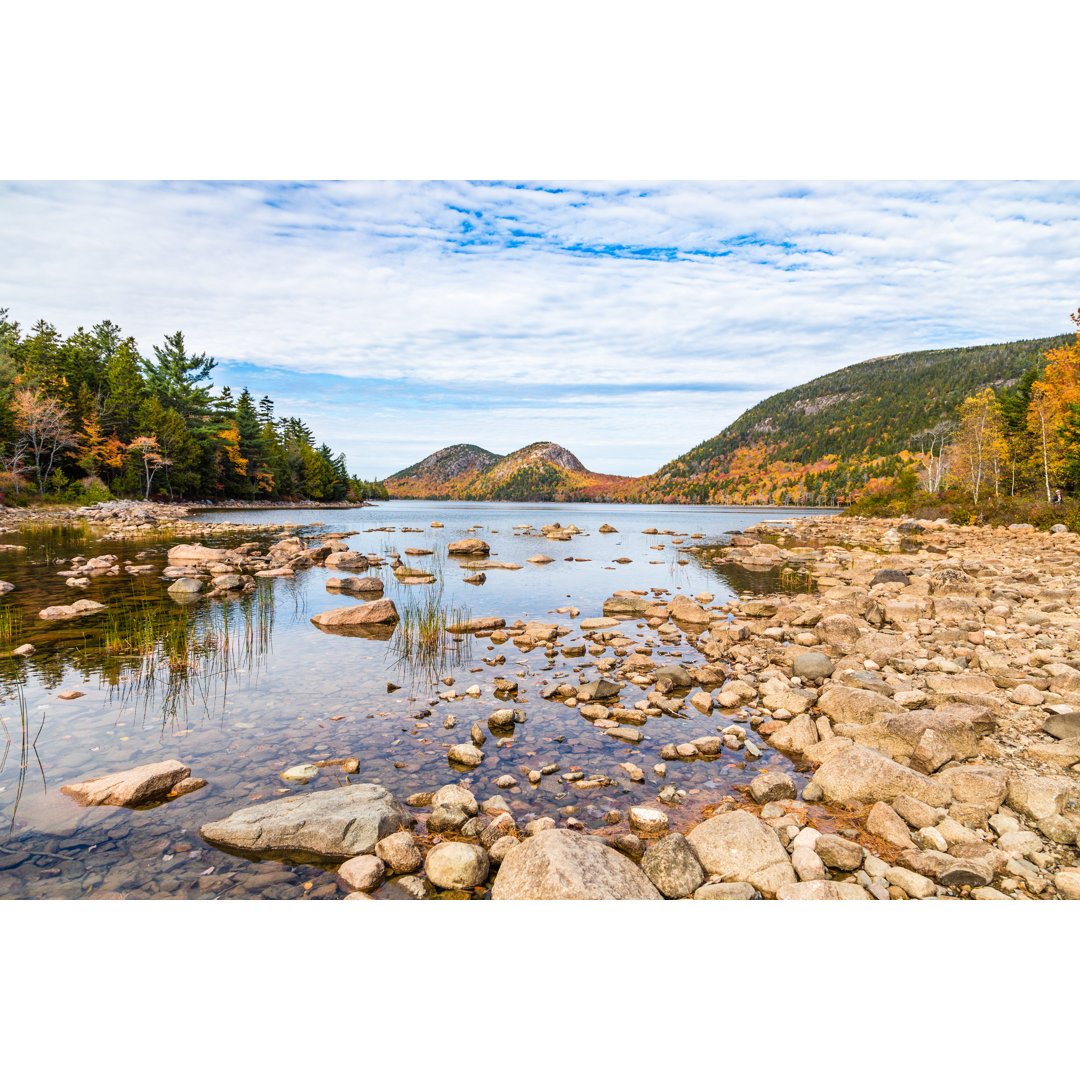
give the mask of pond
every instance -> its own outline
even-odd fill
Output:
[[[523,779],[503,793],[519,824],[540,816],[571,817],[602,831],[605,815],[654,800],[661,785],[675,783],[687,796],[670,814],[677,825],[768,766],[793,773],[793,764],[751,734],[761,758],[726,753],[718,759],[670,762],[666,780],[653,773],[660,745],[714,733],[734,718],[722,714],[651,718],[637,747],[607,736],[573,709],[538,696],[542,685],[598,677],[593,654],[569,658],[468,636],[434,668],[403,659],[398,629],[385,640],[327,635],[309,621],[314,614],[357,601],[326,589],[326,579],[344,574],[317,566],[287,578],[260,579],[255,592],[231,600],[201,599],[181,605],[166,593],[167,550],[177,539],[152,534],[137,541],[105,541],[74,529],[25,529],[0,535],[0,561],[0,577],[15,587],[0,600],[0,898],[341,898],[334,867],[310,862],[250,859],[217,850],[199,839],[198,828],[254,801],[357,782],[380,783],[400,799],[465,778],[479,800],[500,793],[494,781],[507,773]],[[546,621],[575,628],[558,645],[587,644],[576,621],[601,615],[603,601],[620,588],[712,594],[719,605],[741,592],[776,589],[777,575],[748,573],[713,561],[725,536],[759,522],[797,516],[792,508],[738,509],[715,507],[420,502],[400,501],[347,510],[231,511],[193,515],[249,527],[215,546],[268,545],[289,531],[306,538],[345,532],[351,550],[401,559],[436,575],[435,585],[403,585],[386,564],[372,569],[400,609],[416,608],[426,596],[471,615]],[[207,787],[145,810],[79,806],[59,789],[65,784],[165,759],[180,759]],[[498,707],[523,709],[529,718],[507,739],[488,738],[483,764],[463,775],[448,763],[447,750]],[[520,569],[487,569],[484,584],[465,583],[475,573],[445,553],[448,542],[476,536],[490,544],[492,560],[520,565]],[[632,620],[619,627],[627,636],[651,644],[656,662],[702,662],[686,643],[667,645]],[[119,571],[96,576],[82,589],[66,585],[72,556],[118,555]],[[42,622],[37,611],[82,597],[106,604],[105,612],[60,623]],[[278,776],[295,765],[351,758],[359,763],[355,774],[328,765],[303,788]],[[612,778],[607,785],[581,792],[560,778],[572,770]],[[545,539],[539,527],[556,522],[582,530],[568,542]],[[494,694],[493,679],[500,675],[519,682],[517,695]],[[553,763],[558,769],[533,786],[521,774]],[[444,702],[438,695],[475,685],[481,694]],[[618,765],[638,762],[646,780],[633,784]],[[404,896],[391,880],[375,894],[378,899]],[[36,649],[28,658],[10,656],[11,648],[29,641]],[[539,553],[554,560],[542,565],[527,561]],[[629,686],[626,701],[645,697]],[[132,575],[124,564],[149,568]]]

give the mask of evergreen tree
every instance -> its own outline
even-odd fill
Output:
[[[157,396],[166,408],[173,408],[186,420],[204,417],[213,411],[209,384],[210,374],[217,362],[203,354],[191,357],[187,353],[182,330],[167,336],[163,346],[154,346],[155,361],[143,361],[147,385],[150,392]]]

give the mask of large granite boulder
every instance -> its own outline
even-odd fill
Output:
[[[952,800],[951,792],[945,785],[902,765],[867,747],[854,745],[830,756],[814,774],[813,779],[821,788],[828,800],[834,802],[846,802],[854,800],[869,804],[881,801],[890,802],[899,795],[907,795],[931,806],[948,807]]]
[[[774,896],[781,887],[798,880],[788,855],[774,830],[764,822],[746,811],[739,810],[717,814],[698,825],[687,836],[687,840],[707,874],[720,876],[727,881],[748,882],[766,896]]]
[[[282,798],[242,808],[226,818],[202,826],[198,832],[204,840],[227,848],[259,852],[290,852],[342,858],[373,853],[379,840],[401,829],[411,830],[414,824],[410,815],[385,788],[372,784],[356,784],[338,789]]]
[[[565,829],[548,829],[527,838],[504,857],[492,888],[492,900],[565,899],[662,899],[661,895],[641,870],[627,857],[594,838]]]

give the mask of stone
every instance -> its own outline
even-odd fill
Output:
[[[286,852],[345,857],[373,853],[378,840],[402,829],[411,830],[414,823],[409,814],[385,788],[372,784],[353,784],[342,788],[275,799],[242,808],[226,818],[203,825],[198,834],[208,842],[235,850],[266,852]]]
[[[1072,713],[1050,715],[1044,722],[1043,730],[1054,737],[1062,740],[1080,738],[1080,713]]]
[[[841,900],[841,893],[835,882],[819,879],[789,883],[782,886],[776,893],[776,900]]]
[[[756,775],[750,785],[750,795],[756,803],[761,804],[782,800],[796,799],[797,795],[797,789],[794,780],[782,773],[765,771]]]
[[[867,820],[867,831],[879,837],[895,847],[906,848],[915,846],[904,821],[896,811],[886,803],[878,801],[873,805]]]
[[[510,851],[522,842],[515,836],[505,835],[494,842],[488,851],[489,857],[493,864],[499,865]]]
[[[1041,834],[1055,843],[1069,845],[1075,845],[1077,841],[1078,830],[1076,824],[1065,816],[1058,814],[1036,821],[1036,827]]]
[[[1024,857],[1043,850],[1043,842],[1036,833],[1024,830],[1010,832],[998,838],[997,845],[1001,850],[1014,857]]]
[[[837,724],[872,724],[880,715],[894,713],[897,707],[885,696],[874,691],[841,686],[833,686],[822,694],[817,703],[818,709]]]
[[[981,765],[961,766],[945,769],[933,778],[948,787],[955,801],[980,807],[988,813],[995,813],[1006,798],[1008,770]]]
[[[795,881],[795,872],[783,846],[772,828],[746,811],[736,810],[717,814],[694,827],[686,837],[706,872],[728,880],[749,882],[766,896],[772,896],[785,884]]]
[[[373,576],[358,577],[350,576],[343,578],[332,577],[326,580],[325,586],[327,590],[335,590],[358,593],[381,593],[384,587],[381,579]]]
[[[81,599],[70,605],[59,605],[46,608],[39,611],[39,618],[45,621],[62,621],[92,615],[104,610],[106,605],[87,599]]]
[[[348,860],[338,868],[338,876],[349,889],[366,892],[377,888],[383,881],[385,874],[385,867],[383,861],[374,855],[360,855]]]
[[[709,883],[701,886],[693,895],[695,900],[752,900],[759,896],[754,887],[747,882],[729,882],[727,883]]]
[[[476,816],[478,809],[476,798],[470,790],[458,784],[448,784],[437,790],[432,797],[431,805],[437,807],[451,807],[459,809],[468,817]]]
[[[683,898],[694,892],[705,880],[705,873],[685,837],[679,833],[672,833],[650,846],[641,860],[641,869],[663,895],[671,899]]]
[[[184,564],[224,562],[230,557],[231,553],[222,549],[212,549],[199,544],[182,544],[170,548],[167,554],[169,564]]]
[[[283,781],[305,783],[316,778],[319,773],[318,767],[313,764],[302,764],[285,770],[278,774]]]
[[[423,862],[421,851],[411,833],[401,831],[390,834],[378,841],[375,846],[375,853],[394,874],[411,874],[420,868]]]
[[[541,832],[525,840],[505,856],[496,876],[491,895],[496,900],[563,899],[662,899],[662,895],[633,861],[618,851],[587,835],[564,829],[553,829]]]
[[[190,776],[191,770],[178,761],[170,759],[165,761],[153,763],[64,786],[61,792],[72,797],[80,806],[92,806],[103,805],[131,807],[166,798],[177,783]]]
[[[310,621],[318,627],[336,627],[340,628],[359,627],[396,623],[400,619],[394,601],[388,598],[381,598],[360,604],[332,609],[312,617]]]
[[[900,888],[910,897],[914,899],[925,899],[936,895],[936,887],[933,881],[922,875],[898,866],[888,868],[885,876],[889,883]]]
[[[481,556],[485,557],[490,554],[490,547],[486,542],[478,538],[465,538],[448,543],[447,550],[449,555]]]
[[[949,867],[938,874],[937,879],[938,884],[949,888],[971,887],[975,888],[989,886],[993,879],[993,870],[985,864],[976,860],[968,859],[956,859]]]
[[[191,596],[200,593],[203,588],[203,582],[196,578],[186,577],[182,577],[177,579],[168,587],[167,592],[174,596]]]
[[[912,827],[917,829],[934,826],[945,817],[945,813],[942,809],[930,806],[920,800],[911,797],[905,794],[901,794],[892,801],[893,809]]]
[[[1037,821],[1059,814],[1063,811],[1068,800],[1075,790],[1074,786],[1070,781],[1060,778],[1013,775],[1008,779],[1006,803],[1012,809]]]
[[[429,881],[441,889],[452,890],[462,890],[474,888],[484,883],[490,872],[490,860],[486,851],[480,846],[458,842],[442,842],[430,850],[425,861],[425,873]]]
[[[500,629],[506,626],[505,619],[497,617],[481,617],[470,619],[447,626],[447,632],[461,634]]]
[[[805,681],[814,682],[821,682],[833,675],[834,663],[825,654],[814,652],[805,652],[795,656],[792,663],[793,675]]]
[[[934,806],[948,806],[952,799],[949,790],[942,784],[905,767],[874,751],[861,746],[852,746],[829,757],[814,774],[813,778],[831,802],[846,802],[854,800],[866,803],[889,801],[904,793]]]
[[[792,852],[792,865],[800,881],[824,880],[827,875],[824,863],[813,848],[805,846],[795,846]]]
[[[473,768],[478,766],[483,762],[485,755],[483,751],[471,743],[464,743],[451,746],[447,754],[449,762],[468,768]]]
[[[1074,868],[1058,872],[1054,877],[1054,885],[1059,895],[1068,900],[1080,900],[1080,869]]]
[[[665,812],[656,808],[648,806],[634,806],[629,809],[628,821],[631,828],[646,835],[659,835],[665,833],[668,828],[668,818]]]
[[[862,865],[864,853],[860,845],[835,834],[822,834],[815,840],[815,851],[825,865],[834,869],[845,871],[853,871]]]

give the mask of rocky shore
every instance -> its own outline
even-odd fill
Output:
[[[280,774],[297,791],[202,825],[202,839],[231,852],[313,858],[335,865],[339,885],[361,898],[389,880],[404,895],[494,898],[781,899],[1080,898],[1080,776],[1080,537],[1072,533],[829,517],[764,523],[719,549],[666,531],[681,556],[771,573],[768,586],[725,604],[662,589],[614,591],[594,618],[567,604],[553,622],[482,615],[448,631],[547,658],[547,667],[515,679],[493,671],[490,682],[458,689],[452,679],[415,716],[414,736],[446,734],[446,785],[398,799],[380,784],[352,782],[361,765],[354,757],[301,764]],[[254,577],[291,575],[315,565],[363,572],[380,558],[351,551],[340,532],[305,541],[285,534],[263,553],[251,543],[232,550],[191,544],[172,547],[166,576],[198,593],[255,587]],[[537,696],[626,748],[614,773],[562,768],[555,758],[494,777],[475,771],[525,724]],[[607,788],[641,792],[629,809],[587,823],[566,806],[553,817],[529,812],[526,796],[554,784],[572,794]],[[748,782],[713,804],[666,780],[668,767],[692,761],[743,768]],[[332,632],[368,632],[396,621],[393,601],[364,598],[311,620]],[[448,555],[469,560],[491,554],[485,540],[452,541]],[[334,578],[328,590],[377,594],[378,579]],[[668,743],[649,737],[651,726],[674,718],[686,736]],[[455,734],[460,717],[437,712],[456,703],[477,713],[465,739]],[[557,525],[522,534],[567,543],[581,531]],[[303,791],[325,769],[346,774],[334,790]],[[753,765],[776,750],[791,767]],[[164,762],[161,787],[175,783],[176,762]],[[492,572],[513,572],[515,565],[486,561]],[[506,658],[499,652],[483,662],[495,670]]]

